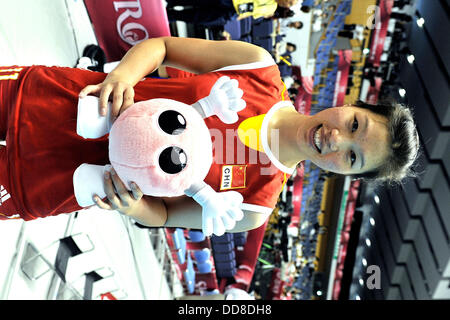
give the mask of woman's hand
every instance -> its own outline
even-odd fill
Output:
[[[104,178],[104,189],[108,199],[102,200],[96,195],[94,195],[94,201],[99,208],[110,210],[116,210],[128,216],[133,216],[139,209],[143,195],[142,191],[139,188],[134,182],[130,182],[131,193],[127,190],[124,184],[113,169],[109,171],[105,171]]]
[[[134,103],[134,90],[132,85],[125,81],[121,80],[121,77],[117,76],[112,73],[110,73],[101,84],[93,85],[89,85],[82,89],[79,95],[80,99],[88,95],[94,95],[99,96],[99,111],[101,116],[107,116],[108,101],[112,99],[111,114],[111,123],[114,122],[115,118]]]

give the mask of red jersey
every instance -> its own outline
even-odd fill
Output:
[[[86,85],[100,83],[105,79],[105,74],[78,69],[55,67],[34,66],[22,68],[14,79],[3,80],[0,68],[0,96],[3,108],[0,113],[0,134],[6,127],[8,189],[13,207],[0,206],[0,213],[9,216],[18,214],[25,220],[81,210],[74,196],[72,179],[75,169],[83,163],[104,165],[108,163],[108,144],[107,137],[91,140],[86,140],[76,134],[77,102],[79,93]],[[207,126],[226,137],[226,130],[236,130],[243,120],[266,113],[270,108],[281,100],[288,99],[276,65],[263,66],[256,64],[250,64],[251,70],[233,70],[233,66],[209,73],[186,78],[164,79],[147,79],[138,83],[135,87],[135,102],[156,98],[169,98],[191,104],[208,95],[212,86],[219,77],[226,75],[239,81],[239,86],[244,92],[243,98],[247,103],[247,107],[239,113],[239,120],[234,124],[228,125],[223,123],[215,116],[205,119]],[[283,184],[285,173],[276,168],[264,152],[258,152],[257,163],[249,162],[250,149],[237,139],[233,142],[224,141],[222,150],[219,146],[214,138],[214,162],[205,180],[209,184],[217,191],[232,189],[242,193],[244,197],[244,209],[260,212],[270,212],[275,205]],[[224,160],[216,160],[216,154],[230,154],[229,150],[244,147],[248,152],[243,157],[241,153],[235,153]],[[224,183],[225,175],[229,170],[234,181],[229,186]],[[271,170],[271,174],[261,174],[265,168]]]

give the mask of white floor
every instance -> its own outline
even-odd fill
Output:
[[[43,258],[53,264],[56,253],[57,240],[69,235],[79,235],[74,237],[84,253],[70,259],[67,269],[66,283],[82,294],[84,283],[84,273],[96,270],[105,278],[94,283],[93,298],[100,299],[100,294],[110,292],[118,299],[170,299],[181,294],[181,287],[176,280],[174,289],[167,281],[160,263],[159,253],[154,251],[149,231],[137,228],[129,219],[114,212],[92,209],[79,213],[76,218],[74,213],[27,222],[19,220],[0,221],[0,299],[73,299],[79,297],[66,290],[63,296],[57,296],[57,288],[61,288],[59,279],[43,262]],[[82,0],[0,0],[0,65],[28,65],[37,64],[67,66],[73,67],[87,44],[97,43]],[[35,247],[41,255],[35,259],[23,259],[25,254],[31,247]]]

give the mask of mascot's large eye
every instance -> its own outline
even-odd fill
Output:
[[[162,130],[168,134],[173,135],[177,135],[182,133],[186,128],[186,121],[185,119],[179,112],[171,110],[169,110],[161,113],[158,120],[159,125]]]
[[[178,173],[182,171],[186,165],[187,161],[187,157],[184,151],[180,148],[173,146],[165,149],[161,152],[159,159],[159,164],[161,169],[166,173],[170,174],[174,174]]]

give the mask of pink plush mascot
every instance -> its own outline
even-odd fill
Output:
[[[79,100],[77,124],[77,133],[84,138],[97,138],[109,133],[109,156],[111,164],[124,184],[134,181],[146,195],[166,197],[180,196],[184,194],[190,196],[202,206],[202,230],[207,235],[220,235],[234,227],[236,222],[244,218],[240,206],[243,197],[237,192],[233,191],[217,193],[203,181],[209,171],[212,161],[212,144],[209,130],[202,119],[216,114],[224,123],[232,123],[238,120],[237,112],[245,108],[245,102],[241,99],[243,92],[238,87],[238,82],[227,77],[220,77],[212,88],[209,95],[190,106],[180,102],[168,99],[154,99],[136,103],[123,112],[111,126],[109,115],[102,117],[98,115],[98,98],[90,96]],[[102,198],[106,196],[103,187],[103,174],[110,166],[83,164],[75,171],[73,180],[76,199],[82,207],[94,205],[92,198],[95,193]]]

